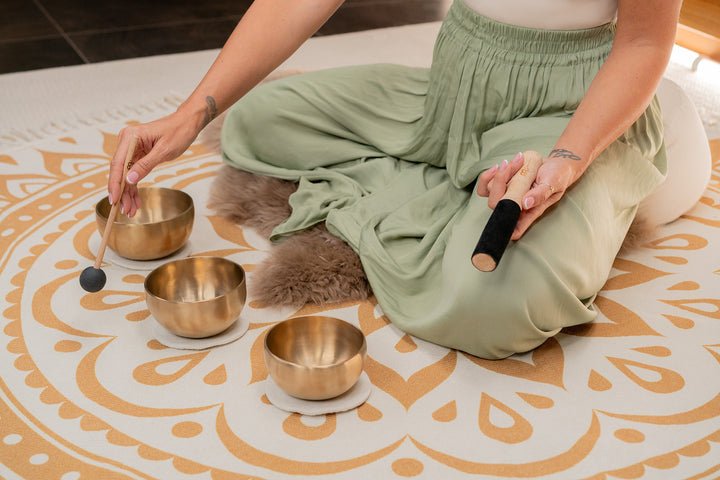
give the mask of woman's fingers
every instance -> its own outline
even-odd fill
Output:
[[[523,201],[522,209],[530,209],[544,203],[554,195],[561,193],[561,189],[546,182],[537,183],[536,181],[528,192],[523,196],[522,203]]]
[[[477,194],[482,197],[488,197],[489,193],[489,187],[495,175],[499,168],[499,165],[496,165],[486,170],[480,175],[477,187]]]
[[[120,133],[117,147],[111,160],[108,187],[108,194],[111,205],[120,200],[120,187],[121,179],[124,174],[123,170],[124,160],[128,150],[132,136],[127,129],[123,129]]]
[[[140,205],[140,199],[138,195],[137,184],[147,176],[158,164],[172,160],[183,153],[197,136],[197,130],[187,120],[187,116],[176,112],[167,116],[148,123],[126,127],[121,131],[116,151],[111,162],[108,192],[112,201],[122,201],[120,206],[123,213],[131,217],[135,215]],[[122,172],[122,167],[132,136],[137,136],[139,140],[132,160],[132,165],[127,172]],[[126,182],[125,191],[120,199],[120,184],[124,174]]]
[[[511,239],[516,240],[520,238],[525,232],[545,211],[562,197],[566,189],[561,183],[563,176],[557,176],[558,170],[553,170],[552,173],[546,172],[540,172],[531,188],[522,198],[522,207],[523,209]]]
[[[523,197],[521,201],[522,211],[516,227],[512,236],[512,240],[518,240],[527,230],[550,206],[559,201],[569,187],[581,174],[576,163],[570,163],[562,159],[549,158],[543,161],[538,170],[535,180],[530,189]],[[480,175],[477,186],[477,195],[488,197],[488,206],[494,209],[506,193],[508,184],[514,175],[518,173],[523,166],[523,156],[521,152],[510,162],[504,161],[500,164],[487,170]]]
[[[130,216],[134,215],[133,210],[137,210],[135,206],[135,199],[137,196],[137,187],[133,185],[126,184],[123,195],[120,200],[120,213]]]
[[[120,136],[138,135],[139,139],[135,153],[128,170],[122,173],[125,177],[125,189],[122,196],[121,213],[131,217],[135,215],[140,206],[140,199],[138,193],[137,184],[149,174],[157,164],[173,158],[172,152],[162,146],[163,142],[157,139],[153,129],[148,124],[142,129],[135,128],[130,132],[122,131]],[[119,170],[115,165],[117,157],[123,156],[128,152],[124,141],[119,144],[113,159],[109,184],[109,190],[114,197],[116,189],[119,195],[120,182],[122,178]]]
[[[523,209],[521,213],[511,238],[511,240],[518,240],[537,219],[551,206],[561,199],[562,192],[551,192],[550,189],[542,185],[541,185],[531,190],[537,189],[547,191],[540,195],[548,195],[546,199],[531,207]],[[536,198],[534,197],[526,197],[529,198]]]
[[[525,232],[550,206],[559,201],[568,187],[578,175],[574,165],[566,162],[545,159],[538,170],[535,181],[528,192],[524,195],[521,201],[522,211],[516,227],[512,236],[512,240],[518,240]],[[519,154],[510,162],[504,161],[499,165],[487,170],[480,175],[477,187],[478,196],[488,196],[488,206],[493,209],[506,193],[508,184],[512,178],[523,166],[523,155]]]
[[[499,195],[492,206],[496,205],[499,200],[506,192],[508,181],[519,171],[523,164],[523,158],[520,152],[510,163],[506,160],[482,172],[479,178],[476,191],[479,196],[486,197],[490,197],[491,193],[495,196]]]
[[[506,193],[507,189],[507,185],[510,180],[521,168],[523,164],[523,159],[522,154],[518,154],[511,162],[503,161],[500,165],[494,177],[488,187],[489,192],[488,199],[488,205],[493,209]]]
[[[164,161],[169,160],[175,157],[169,150],[163,146],[163,140],[152,141],[146,142],[141,138],[138,149],[141,154],[139,159],[133,162],[132,166],[127,173],[126,178],[127,183],[131,185],[135,185],[149,174],[155,166]]]
[[[132,216],[137,211],[137,207],[134,207],[137,201],[137,188],[132,185],[126,184],[123,192],[120,191],[122,176],[128,173],[123,171],[124,161],[128,151],[132,137],[136,134],[127,128],[121,131],[119,137],[118,145],[111,161],[108,185],[108,194],[111,204],[118,203],[121,214]],[[132,162],[137,158],[140,153],[138,148],[136,148]]]

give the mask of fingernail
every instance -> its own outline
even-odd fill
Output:
[[[499,167],[500,171],[504,171],[506,168],[508,164],[508,162],[505,158]]]
[[[127,182],[131,184],[135,184],[138,180],[139,176],[138,172],[132,171],[127,175]]]
[[[529,197],[525,200],[524,205],[525,209],[528,209],[532,207],[535,203],[535,202],[533,197]]]
[[[113,198],[111,193],[108,193],[108,198],[110,206],[111,205],[113,205],[114,201],[113,203]]]
[[[498,170],[499,166],[499,165],[495,164],[497,165],[494,166],[489,169],[490,173],[493,173]]]
[[[523,156],[522,152],[520,152],[514,157],[513,161],[516,161],[522,158]]]
[[[121,214],[122,214],[126,213],[124,211],[124,206],[121,205],[121,210],[120,208]]]

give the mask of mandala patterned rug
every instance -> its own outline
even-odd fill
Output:
[[[565,330],[533,352],[498,361],[486,361],[407,336],[390,324],[374,301],[303,307],[299,311],[265,307],[250,298],[243,313],[250,329],[235,342],[202,350],[167,349],[153,337],[153,321],[144,299],[143,282],[146,271],[105,263],[108,283],[102,291],[88,294],[79,287],[78,274],[95,260],[91,246],[97,235],[93,205],[105,195],[108,165],[124,119],[47,138],[0,155],[0,459],[0,476],[10,479],[201,479],[224,480],[314,478],[351,479],[383,478],[454,479],[536,478],[541,479],[710,479],[720,473],[720,140],[712,143],[715,162],[711,184],[696,207],[637,250],[619,257],[597,304],[601,314],[592,325]],[[371,383],[370,397],[361,407],[342,413],[308,417],[283,411],[271,404],[266,395],[267,375],[261,347],[268,328],[280,321],[307,314],[340,318],[361,328],[369,342],[365,371]],[[243,265],[251,283],[253,269],[272,247],[257,234],[213,215],[206,205],[208,188],[221,163],[219,156],[197,142],[180,158],[157,169],[143,184],[181,189],[193,196],[197,216],[186,254],[223,256]],[[138,114],[136,122],[155,118]]]

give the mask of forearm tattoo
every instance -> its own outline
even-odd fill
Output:
[[[216,102],[212,96],[206,96],[206,102],[207,104],[205,112],[205,123],[206,125],[216,117],[218,112],[217,111]]]
[[[556,158],[568,158],[572,160],[579,161],[581,160],[581,157],[568,150],[562,149],[555,149],[550,152],[549,158],[555,157]]]

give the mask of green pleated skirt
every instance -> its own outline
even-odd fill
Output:
[[[292,215],[272,233],[273,242],[324,220],[331,232],[344,240],[358,253],[383,313],[400,329],[425,340],[487,358],[500,358],[535,348],[564,327],[590,322],[596,317],[593,300],[605,282],[640,201],[662,182],[666,171],[660,107],[655,99],[640,119],[595,160],[580,180],[516,242],[511,242],[495,272],[478,272],[470,262],[472,251],[491,213],[486,200],[474,193],[478,174],[525,149],[548,155],[609,52],[615,29],[614,23],[579,31],[544,31],[501,24],[481,16],[456,0],[440,28],[430,69],[387,64],[339,68],[297,75],[259,86],[232,107],[224,123],[222,137],[224,162],[236,168],[299,182],[299,189],[290,197]]]

